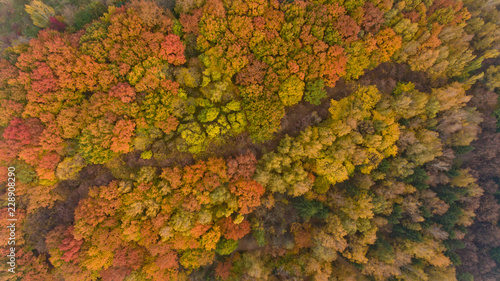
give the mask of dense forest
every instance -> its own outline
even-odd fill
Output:
[[[0,280],[134,281],[161,280],[348,280],[500,281],[500,104],[500,0],[204,0],[150,1],[0,0],[0,176]]]

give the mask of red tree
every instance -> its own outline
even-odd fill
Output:
[[[238,240],[240,239],[250,232],[251,228],[250,229],[250,224],[249,222],[245,220],[238,224],[234,223],[231,217],[228,217],[221,220],[220,225],[221,230],[224,237],[228,239]]]
[[[184,51],[185,47],[181,40],[179,36],[172,34],[170,34],[165,37],[165,40],[161,43],[160,58],[164,59],[172,64],[178,65],[182,64],[186,62],[184,55]]]

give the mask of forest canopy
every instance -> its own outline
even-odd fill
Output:
[[[498,280],[500,259],[500,200],[498,188],[500,181],[500,108],[497,101],[500,88],[500,14],[498,1],[418,0],[413,1],[345,0],[279,1],[275,0],[75,1],[2,1],[1,26],[11,19],[12,29],[0,28],[3,53],[0,62],[0,199],[3,229],[0,233],[1,280],[467,280]],[[9,243],[8,215],[17,219],[15,247]],[[10,252],[15,252],[15,267],[8,264]]]

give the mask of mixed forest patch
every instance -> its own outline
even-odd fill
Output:
[[[498,224],[500,214],[499,81],[500,16],[497,2],[441,0],[406,1],[322,0],[290,1],[265,0],[89,1],[34,1],[5,1],[1,21],[11,17],[16,36],[0,27],[4,51],[0,63],[0,196],[2,219],[8,215],[8,166],[15,170],[17,236],[15,273],[7,272],[8,231],[0,232],[1,279],[8,280],[497,280],[500,276],[500,231]],[[0,220],[4,230],[9,222]]]

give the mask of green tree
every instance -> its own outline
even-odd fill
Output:
[[[300,216],[307,220],[308,220],[313,217],[315,217],[325,219],[329,211],[327,207],[324,206],[321,202],[317,201],[310,201],[301,197],[299,197],[295,199],[294,198],[293,205],[297,210]]]
[[[238,246],[239,242],[237,240],[229,239],[221,239],[217,244],[216,252],[221,255],[228,255],[235,251]]]
[[[324,88],[324,84],[323,79],[319,79],[315,81],[307,83],[306,86],[305,100],[314,105],[320,105],[323,98],[326,97],[326,92]]]

